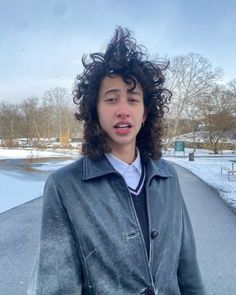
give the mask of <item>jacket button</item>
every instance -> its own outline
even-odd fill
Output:
[[[148,295],[155,295],[155,293],[153,289],[154,288],[149,287],[145,290],[145,294]]]
[[[152,231],[151,233],[151,237],[152,239],[156,239],[159,234],[157,231]]]

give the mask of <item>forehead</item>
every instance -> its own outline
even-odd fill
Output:
[[[115,75],[116,76],[108,77],[110,76],[105,76],[102,80],[100,85],[100,89],[99,90],[100,94],[107,92],[105,91],[116,90],[124,90],[128,91],[131,89],[135,91],[141,92],[142,94],[142,89],[141,84],[137,82],[136,85],[137,86],[133,89],[133,84],[129,84],[125,83],[125,82],[121,76]]]

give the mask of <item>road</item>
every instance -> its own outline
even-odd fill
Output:
[[[195,233],[199,262],[203,278],[208,295],[236,295],[236,217],[219,197],[215,191],[197,177],[180,167],[175,166],[179,175],[181,187],[190,215]],[[41,213],[42,199],[39,198],[0,214],[0,295],[25,295],[27,286],[28,278],[33,265],[38,243]]]

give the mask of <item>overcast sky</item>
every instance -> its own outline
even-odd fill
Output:
[[[236,78],[236,0],[167,0],[163,1],[157,0],[146,1],[142,0],[63,0],[0,0],[0,101],[18,102],[26,98],[34,96],[41,97],[46,90],[56,86],[67,87],[71,90],[76,75],[82,71],[81,58],[83,54],[103,50],[110,39],[117,25],[125,26],[133,31],[138,42],[146,46],[151,55],[170,56],[192,52],[199,53],[210,60],[214,67],[222,67],[224,71],[224,82]]]

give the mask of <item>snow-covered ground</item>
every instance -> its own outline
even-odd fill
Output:
[[[228,181],[228,176],[227,171],[223,170],[221,175],[221,167],[226,167],[232,169],[232,160],[236,161],[236,157],[235,153],[225,151],[222,155],[218,155],[210,154],[209,151],[205,151],[197,150],[195,154],[194,161],[189,161],[188,154],[187,152],[185,157],[180,157],[181,153],[178,154],[178,157],[173,157],[172,153],[166,156],[166,159],[183,167],[189,170],[200,178],[209,185],[217,190],[219,194],[228,204],[236,209],[236,173],[230,176]],[[236,162],[235,162],[234,166],[234,170],[236,170]]]
[[[0,148],[0,159],[33,159],[37,158],[54,157],[64,157],[68,155],[68,153],[72,153],[73,155],[73,152],[66,150],[68,151],[58,150],[48,151],[44,151],[32,149],[8,149]]]
[[[0,149],[0,160],[19,159],[29,159],[42,158],[41,162],[32,163],[33,172],[22,171],[18,170],[10,170],[2,169],[0,164],[0,213],[37,197],[42,195],[44,183],[49,173],[71,162],[76,158],[78,158],[78,153],[69,151],[58,152],[31,150],[16,150]],[[224,152],[223,155],[215,156],[206,151],[197,150],[195,154],[195,161],[189,161],[188,156],[188,151],[184,152],[187,157],[183,158],[180,152],[174,158],[172,150],[163,156],[168,160],[182,166],[191,171],[217,190],[222,198],[232,206],[236,207],[236,174],[230,177],[230,182],[228,179],[227,174],[225,171],[221,175],[221,167],[231,167],[232,163],[230,160],[236,160],[236,155],[229,152]],[[69,160],[60,159],[60,161],[52,160],[61,157],[67,157],[70,152],[73,159]],[[50,160],[44,161],[44,158],[50,158]]]
[[[73,160],[60,160],[71,155],[74,158],[78,157],[78,152],[76,156],[76,151],[73,151],[68,155],[69,151],[44,151],[29,149],[6,149],[0,148],[0,213],[33,199],[42,195],[45,181],[49,173],[67,164]],[[5,169],[4,165],[4,161],[12,161],[16,159],[26,159],[30,162],[33,161],[30,165],[35,169],[34,172],[26,171],[20,169]],[[40,159],[40,163],[34,162],[36,159]],[[44,158],[47,158],[47,162],[44,163]],[[59,158],[61,159],[58,161],[54,161]]]

